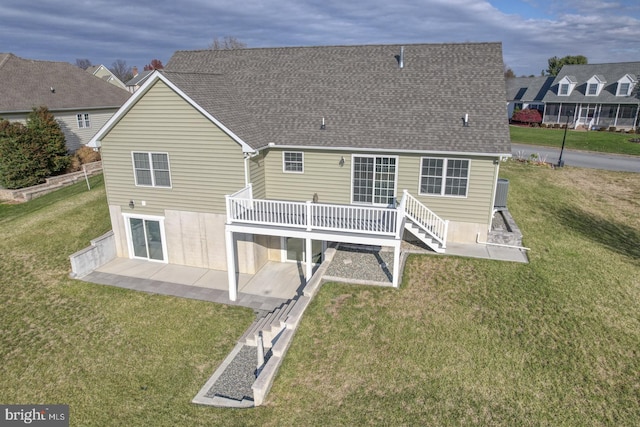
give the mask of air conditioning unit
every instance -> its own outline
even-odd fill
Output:
[[[494,209],[498,210],[507,208],[507,199],[509,184],[509,180],[500,178],[497,181],[496,193],[494,203]]]

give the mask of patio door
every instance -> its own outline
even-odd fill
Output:
[[[144,217],[135,217],[127,216],[128,242],[131,257],[145,259],[155,261],[166,262],[166,249],[165,244],[163,219]]]
[[[305,239],[299,238],[289,237],[285,238],[286,258],[287,261],[295,261],[306,262],[306,250]],[[311,258],[313,263],[317,265],[322,262],[324,243],[318,240],[312,240],[312,253]]]
[[[387,206],[395,206],[397,167],[397,157],[393,156],[357,156],[353,155],[352,186],[352,203],[369,204]]]

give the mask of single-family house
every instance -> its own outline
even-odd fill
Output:
[[[125,83],[127,89],[131,94],[138,90],[148,77],[152,74],[153,70],[145,70],[140,74],[137,67],[133,67],[132,71],[133,77]]]
[[[507,107],[507,115],[510,119],[513,115],[514,111],[526,109],[536,109],[544,113],[544,104],[543,99],[553,82],[554,77],[546,76],[541,76],[537,77],[516,77],[506,79]]]
[[[505,89],[501,44],[497,43],[435,44],[294,47],[176,52],[164,70],[156,70],[97,134],[90,143],[101,148],[109,209],[118,256],[222,270],[228,273],[230,300],[237,296],[237,273],[254,273],[268,261],[298,260],[305,264],[305,275],[309,280],[314,263],[321,261],[327,241],[394,248],[393,283],[397,287],[402,239],[419,239],[436,252],[446,252],[447,242],[484,242],[491,226],[500,161],[511,155],[508,124],[504,114]]]
[[[24,59],[10,53],[0,53],[0,118],[12,121],[24,121],[33,109],[45,105],[55,117],[64,133],[68,150],[72,152],[88,142],[125,102],[131,95],[125,90],[117,87],[69,63]]]
[[[86,71],[92,74],[97,77],[102,79],[122,89],[127,89],[126,85],[116,76],[113,72],[103,65],[94,65],[96,66],[91,66],[86,69]]]
[[[567,124],[571,127],[600,128],[607,128],[614,127],[618,129],[629,130],[638,127],[638,109],[640,105],[640,99],[637,95],[636,87],[640,73],[640,62],[629,62],[625,63],[614,63],[579,65],[564,65],[544,96],[543,101],[545,105],[543,124],[555,124],[562,125]]]

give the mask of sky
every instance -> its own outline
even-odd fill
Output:
[[[207,49],[215,38],[233,37],[251,47],[472,42],[502,42],[504,63],[518,75],[540,75],[548,66],[548,59],[554,56],[583,55],[592,63],[640,61],[640,0],[395,0],[253,0],[2,0],[0,7],[0,53],[12,53],[23,58],[76,63],[76,59],[89,59],[92,64],[111,67],[118,59],[141,69],[153,59],[159,59],[165,65],[176,50]]]

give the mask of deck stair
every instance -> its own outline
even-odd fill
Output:
[[[415,223],[411,220],[407,219],[405,223],[405,229],[426,245],[435,252],[440,253],[444,253],[445,249],[441,243],[437,241],[428,234],[425,230],[425,228]]]
[[[400,204],[399,209],[403,214],[404,228],[437,253],[444,253],[446,248],[446,242],[448,230],[448,220],[444,220],[419,201],[404,190],[403,196]]]

